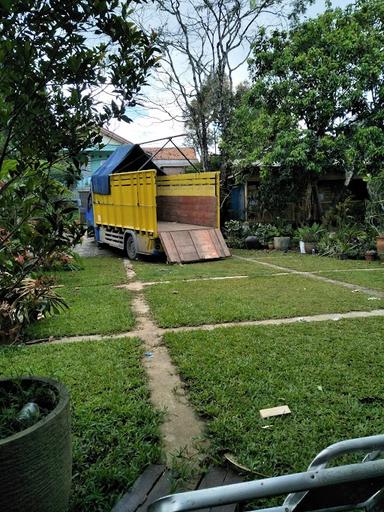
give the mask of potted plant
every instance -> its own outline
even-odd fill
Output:
[[[32,511],[39,512],[67,512],[70,491],[72,462],[69,402],[69,394],[63,385],[51,379],[38,377],[21,377],[16,379],[0,379],[0,471],[1,477],[0,510],[18,512]]]
[[[276,227],[277,233],[273,239],[274,243],[274,247],[276,250],[287,251],[289,248],[292,232],[292,225],[281,222],[277,219],[278,223]]]
[[[321,236],[324,230],[319,224],[315,223],[311,226],[304,226],[297,229],[295,235],[299,242],[300,248],[300,253],[312,253],[316,249],[316,245],[320,239]]]
[[[250,222],[245,222],[243,225],[244,243],[246,248],[249,249],[260,249],[261,245],[259,241],[257,236],[258,224],[253,222],[249,223]]]
[[[274,225],[270,224],[264,224],[260,223],[255,230],[255,235],[257,239],[262,247],[268,247],[269,249],[273,249],[273,237],[278,235],[277,229]]]

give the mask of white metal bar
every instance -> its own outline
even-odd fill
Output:
[[[304,491],[334,485],[384,476],[384,460],[375,461],[316,470],[248,482],[170,495],[159,499],[149,507],[148,512],[177,512],[195,510],[200,508],[216,506],[247,501],[253,499],[283,495],[287,493]],[[260,509],[267,512],[267,509]]]

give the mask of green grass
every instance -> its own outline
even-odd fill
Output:
[[[334,285],[295,275],[283,275],[252,278],[246,280],[220,281],[189,283],[176,283],[152,286],[144,290],[155,319],[161,327],[170,327],[210,323],[290,317],[326,313],[377,309],[382,301],[369,301],[366,295],[354,293],[350,290]]]
[[[122,259],[115,257],[108,257],[96,256],[98,257],[80,258],[81,269],[77,271],[65,271],[49,272],[50,275],[54,276],[59,284],[70,287],[87,287],[105,285],[112,285],[121,284],[127,282],[127,278]]]
[[[356,272],[352,271],[340,273],[334,272],[330,273],[326,273],[320,274],[329,278],[354,284],[365,287],[379,290],[384,291],[384,267],[382,270],[372,271],[360,271]]]
[[[94,334],[107,334],[131,330],[135,323],[134,317],[130,307],[132,296],[130,292],[124,289],[115,289],[115,285],[126,282],[127,278],[122,259],[111,257],[95,257],[80,259],[84,270],[74,271],[64,271],[51,273],[61,287],[56,289],[57,294],[63,297],[70,308],[31,325],[27,332],[27,337],[32,338],[59,337],[64,336]]]
[[[201,263],[179,264],[169,265],[171,264],[137,261],[133,262],[133,266],[139,280],[146,282],[191,279],[245,275],[248,276],[255,276],[275,273],[275,271],[253,263],[244,261],[234,258],[227,258],[227,259],[215,261],[209,261]]]
[[[383,319],[359,319],[342,321],[248,328],[242,327],[219,329],[209,332],[170,333],[165,336],[165,340],[185,382],[193,404],[200,415],[207,419],[212,452],[217,456],[230,451],[239,462],[266,476],[305,470],[312,458],[325,446],[343,439],[382,433],[384,393],[383,379],[384,363]],[[292,411],[292,415],[261,420],[259,409],[287,404]],[[267,424],[270,428],[262,429]]]
[[[28,338],[38,338],[93,334],[107,334],[131,330],[136,323],[130,307],[132,294],[124,289],[118,289],[108,286],[63,289],[58,290],[58,294],[62,296],[70,308],[58,314],[33,323],[27,331]]]
[[[141,364],[142,350],[138,340],[125,339],[60,345],[49,345],[19,348],[4,348],[0,350],[0,373],[4,376],[15,376],[28,374],[53,377],[62,382],[68,387],[71,397],[73,444],[73,478],[71,512],[109,512],[119,497],[126,492],[147,464],[157,462],[160,457],[159,428],[160,417],[153,410],[150,404],[148,387]]]
[[[282,253],[281,251],[275,251],[271,252],[265,251],[239,250],[233,250],[233,254],[257,260],[264,262],[282,266],[299,271],[315,271],[338,270],[360,268],[384,268],[384,265],[378,261],[370,262],[363,260],[344,260],[316,255],[302,254],[295,252]]]

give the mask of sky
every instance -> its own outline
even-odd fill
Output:
[[[165,112],[160,109],[149,109],[138,106],[127,110],[127,114],[133,121],[128,124],[123,122],[113,121],[108,128],[112,131],[124,137],[131,142],[141,144],[149,143],[153,140],[185,133],[185,129],[183,123],[170,120],[169,116]],[[154,97],[162,103],[166,103],[175,114],[179,113],[176,107],[172,102],[172,99],[167,96],[166,92],[159,89],[153,78],[149,78],[149,85],[142,89],[143,94]],[[312,17],[325,10],[325,0],[316,0],[314,4],[308,9],[305,17]],[[249,78],[246,63],[238,70],[234,76],[234,81],[235,85]],[[333,0],[331,4],[335,7],[344,7],[353,2],[350,0]],[[175,140],[178,145],[185,143],[183,137]],[[164,142],[156,142],[149,145],[161,146]]]

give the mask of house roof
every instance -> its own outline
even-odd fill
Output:
[[[155,161],[161,160],[170,161],[177,161],[182,162],[186,161],[186,158],[192,161],[197,161],[197,158],[195,150],[193,147],[180,147],[180,151],[175,148],[169,148],[149,147],[143,147],[144,151],[153,155],[155,155],[154,158]],[[183,153],[185,156],[184,158]]]
[[[111,131],[106,128],[102,127],[100,131],[103,136],[108,137],[122,144],[132,144],[132,142],[131,142],[119,135]]]

